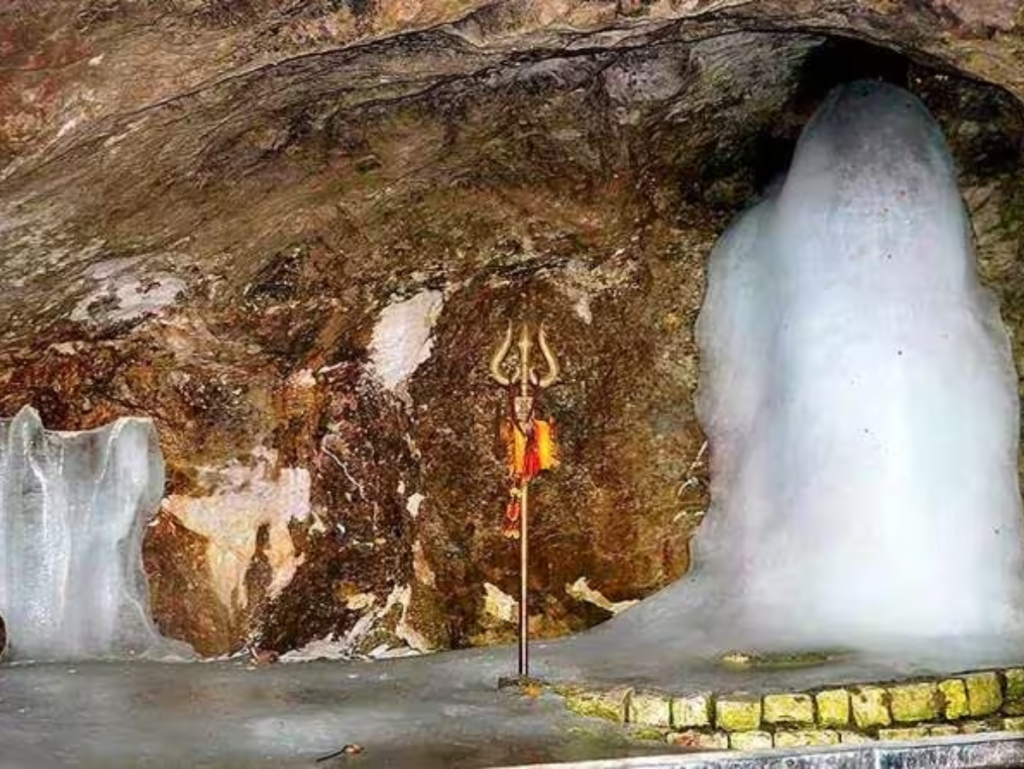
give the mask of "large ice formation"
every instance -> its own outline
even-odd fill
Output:
[[[36,412],[26,407],[10,420],[0,420],[0,611],[6,622],[10,656],[17,659],[54,660],[125,656],[169,649],[152,624],[148,612],[148,592],[141,562],[141,545],[146,521],[155,513],[163,492],[163,462],[155,429],[147,419],[122,419],[97,430],[74,433],[45,431]]]
[[[712,444],[712,506],[695,540],[694,569],[688,577],[612,621],[597,637],[614,636],[631,659],[649,653],[767,652],[825,648],[927,654],[956,647],[970,657],[1005,643],[1019,632],[1024,607],[1021,510],[1017,473],[1018,399],[1014,366],[996,303],[977,279],[969,221],[956,186],[955,171],[940,129],[917,98],[893,86],[862,82],[836,89],[807,125],[786,180],[728,229],[711,256],[707,294],[698,325],[703,370],[697,407]]]
[[[729,601],[757,635],[786,643],[870,644],[894,638],[992,637],[1008,631],[1022,607],[1022,531],[1017,469],[1018,398],[1009,342],[993,297],[978,283],[970,226],[941,131],[916,97],[893,87],[859,82],[835,92],[806,128],[784,186],[736,223],[716,249],[698,332],[705,367],[698,409],[713,444],[713,506],[698,556],[709,571],[731,582]]]

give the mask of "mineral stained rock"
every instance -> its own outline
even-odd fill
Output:
[[[358,652],[428,649],[509,640],[515,627],[486,614],[487,585],[515,597],[517,556],[498,528],[508,489],[494,424],[505,404],[487,376],[487,358],[509,319],[543,321],[565,371],[541,406],[560,428],[563,465],[535,487],[531,625],[543,636],[578,630],[607,618],[610,610],[569,589],[582,579],[607,606],[642,597],[679,576],[688,566],[688,541],[706,506],[706,447],[692,408],[698,362],[691,329],[703,294],[704,260],[726,221],[785,167],[798,131],[832,84],[857,77],[880,77],[910,88],[925,101],[948,135],[977,232],[982,274],[999,295],[1020,358],[1024,339],[1024,278],[1018,268],[1024,208],[1020,169],[1024,80],[1021,3],[996,0],[681,2],[327,2],[196,0],[137,4],[46,0],[0,8],[0,415],[9,417],[30,402],[54,429],[89,429],[122,415],[148,415],[158,426],[169,476],[163,508],[146,534],[145,557],[157,624],[207,655],[251,646],[285,652],[315,641]]]

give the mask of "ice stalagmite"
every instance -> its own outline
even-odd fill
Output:
[[[10,656],[15,659],[50,660],[113,657],[150,652],[159,647],[168,648],[149,619],[147,589],[141,562],[141,545],[145,524],[155,511],[163,494],[163,463],[156,434],[149,420],[123,419],[101,429],[74,434],[45,431],[36,412],[26,407],[11,420],[0,420],[0,613],[5,618]]]
[[[941,131],[916,97],[893,87],[861,82],[835,91],[805,130],[785,183],[776,195],[746,215],[716,249],[699,333],[706,368],[698,406],[714,448],[713,506],[699,551],[710,573],[736,580],[729,597],[756,636],[782,644],[887,645],[905,639],[993,638],[1009,632],[1022,608],[1022,532],[1017,470],[1018,398],[1008,339],[993,298],[978,283],[970,228]]]
[[[836,649],[921,655],[956,649],[966,666],[978,655],[1019,638],[1024,578],[1022,523],[1017,471],[1018,403],[1014,366],[997,305],[977,279],[969,222],[956,185],[955,171],[940,129],[917,98],[893,86],[862,82],[835,90],[805,129],[786,180],[731,227],[711,255],[707,294],[698,325],[703,370],[697,409],[712,446],[712,504],[695,539],[694,570],[683,580],[620,616],[582,645],[619,646],[632,664],[642,656]]]

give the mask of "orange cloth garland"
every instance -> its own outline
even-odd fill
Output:
[[[528,484],[541,472],[552,468],[558,465],[558,453],[554,421],[534,419],[531,423],[531,429],[524,433],[513,420],[509,420],[505,424],[502,431],[508,450],[509,477],[513,482],[511,493],[512,498],[507,506],[502,528],[502,532],[505,537],[515,539],[519,538],[519,520],[521,513],[521,504],[520,497],[522,484]]]

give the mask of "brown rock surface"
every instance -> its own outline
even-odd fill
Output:
[[[708,250],[728,218],[784,167],[798,131],[829,86],[859,76],[883,76],[916,90],[944,123],[977,229],[983,273],[1002,298],[1020,361],[1024,360],[1023,183],[1024,3],[927,0],[912,3],[706,0],[638,2],[297,2],[293,0],[182,0],[137,4],[46,1],[0,9],[0,415],[32,402],[52,428],[85,429],[126,413],[151,415],[159,426],[169,473],[167,501],[145,544],[154,613],[163,631],[213,655],[251,645],[280,653],[332,634],[351,651],[458,646],[509,638],[511,625],[487,612],[487,595],[516,594],[516,552],[498,529],[507,490],[495,426],[504,398],[488,378],[486,362],[508,319],[546,321],[565,379],[545,396],[544,408],[559,424],[564,465],[536,484],[534,539],[535,630],[544,635],[580,629],[608,616],[607,610],[571,596],[566,588],[582,576],[611,602],[642,597],[680,575],[688,566],[687,541],[706,504],[707,452],[692,408],[698,362],[692,336]],[[432,331],[427,350],[410,330]]]

